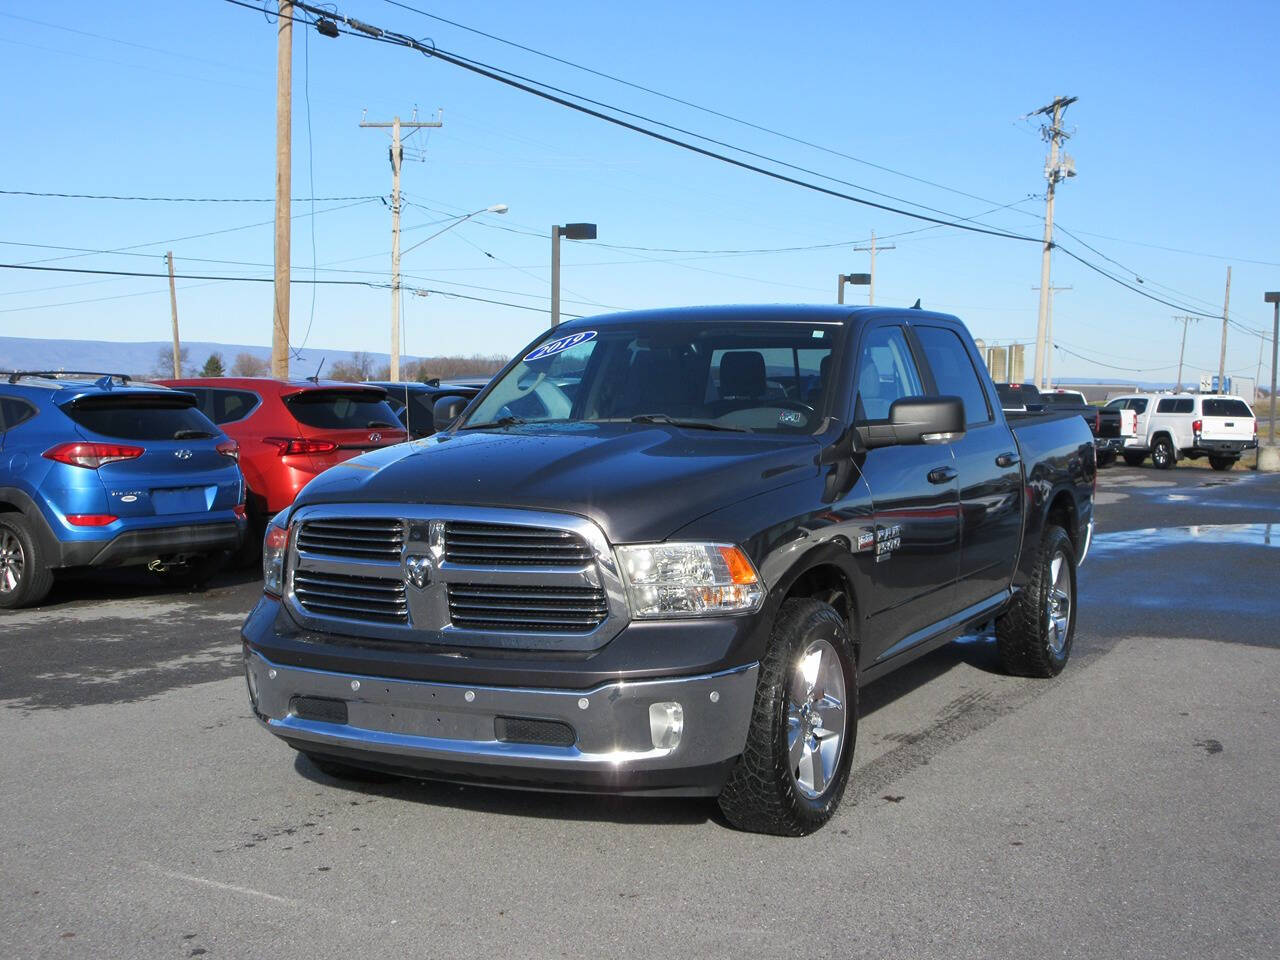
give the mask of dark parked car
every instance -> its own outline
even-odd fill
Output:
[[[1080,417],[1047,415],[1010,425],[969,334],[955,317],[912,309],[765,306],[659,310],[576,320],[549,331],[524,349],[457,420],[458,401],[438,401],[442,432],[427,440],[367,454],[315,479],[267,529],[264,552],[265,593],[241,629],[252,708],[264,726],[335,777],[384,773],[561,790],[715,796],[729,822],[745,829],[795,836],[821,827],[839,805],[850,771],[857,728],[859,687],[966,633],[991,627],[1005,669],[1027,676],[1052,677],[1068,662],[1076,620],[1076,569],[1090,547],[1096,472],[1092,437]]]
[[[433,380],[425,382],[410,381],[406,382],[382,381],[368,383],[387,391],[386,401],[408,431],[409,440],[430,436],[435,433],[433,410],[435,402],[444,397],[460,397],[467,402],[479,393],[483,386]]]

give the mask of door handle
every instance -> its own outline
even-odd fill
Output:
[[[1013,452],[1006,452],[997,456],[995,462],[998,467],[1005,468],[1010,467],[1020,462],[1020,458],[1018,454]]]
[[[949,466],[945,466],[935,468],[929,472],[928,477],[929,482],[935,484],[943,484],[955,479],[958,475],[956,470]]]

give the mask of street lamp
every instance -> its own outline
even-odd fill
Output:
[[[402,254],[406,254],[453,228],[478,215],[485,213],[506,214],[509,208],[506,204],[496,204],[458,217],[449,224],[426,238],[405,249]]]
[[[1273,304],[1272,369],[1270,391],[1270,418],[1269,437],[1270,443],[1274,446],[1276,439],[1276,385],[1277,353],[1277,338],[1280,334],[1280,291],[1273,291],[1264,293],[1264,302]]]
[[[597,225],[593,223],[570,223],[563,225],[553,225],[551,232],[552,244],[551,275],[551,323],[554,328],[560,321],[560,237],[575,240],[593,240],[597,238]]]
[[[857,274],[842,274],[838,276],[838,304],[844,304],[844,288],[846,284],[871,286],[871,275],[868,273],[859,273]]]

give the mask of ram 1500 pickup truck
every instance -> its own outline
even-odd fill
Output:
[[[366,453],[317,476],[267,529],[264,548],[265,593],[242,628],[252,710],[266,728],[332,776],[395,775],[564,791],[715,796],[730,823],[745,829],[795,836],[819,828],[835,811],[849,778],[858,726],[858,688],[963,634],[990,629],[1004,667],[1016,674],[1050,678],[1067,664],[1076,623],[1076,570],[1089,548],[1096,467],[1092,434],[1079,416],[1040,417],[1010,426],[969,334],[957,318],[916,309],[763,306],[657,310],[574,320],[537,337],[471,403],[448,397],[436,406],[441,431],[426,439]]]

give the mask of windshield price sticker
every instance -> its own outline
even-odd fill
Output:
[[[598,331],[591,330],[576,333],[555,339],[545,343],[535,349],[523,358],[525,362],[531,362],[552,356],[594,339]]]

